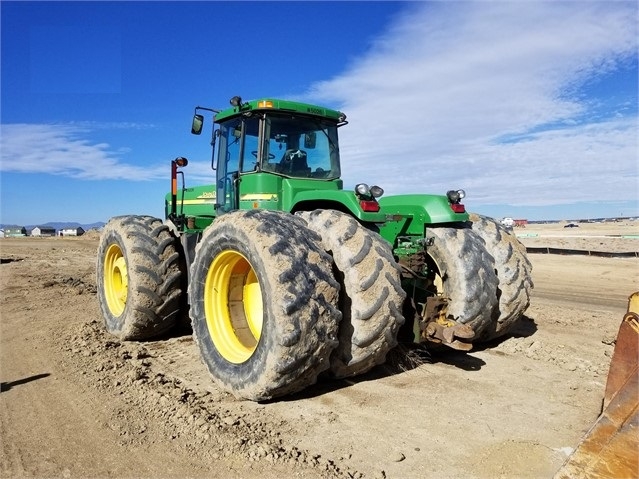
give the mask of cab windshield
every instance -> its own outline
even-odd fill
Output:
[[[276,173],[284,176],[302,178],[334,179],[340,177],[340,165],[336,123],[318,119],[303,117],[280,116],[275,114],[268,114],[265,119],[264,137],[260,161],[262,170]]]

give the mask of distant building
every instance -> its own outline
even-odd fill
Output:
[[[12,226],[10,227],[5,227],[4,230],[4,236],[7,237],[18,237],[25,236],[27,235],[27,231],[25,227],[23,226]]]
[[[60,230],[60,236],[80,236],[84,234],[85,232],[83,228],[81,227],[76,227],[74,228],[65,228]]]
[[[527,223],[528,225],[528,220],[526,219],[515,219],[514,222],[514,227],[526,227]]]
[[[44,237],[55,236],[56,232],[55,228],[43,226],[37,226],[33,228],[31,232],[31,236],[38,237]]]

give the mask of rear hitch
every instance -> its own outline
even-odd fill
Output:
[[[446,318],[446,313],[448,301],[442,297],[429,297],[423,309],[424,314],[420,321],[421,336],[423,340],[450,347],[457,350],[468,351],[472,350],[472,343],[467,342],[476,335],[469,325],[468,325]]]

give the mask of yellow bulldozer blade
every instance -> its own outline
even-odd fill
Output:
[[[555,479],[591,478],[596,479],[639,479],[639,386],[638,382],[639,366],[639,291],[629,297],[628,310],[620,326],[609,371],[603,403],[602,412],[593,426],[584,437],[578,447],[555,475]]]

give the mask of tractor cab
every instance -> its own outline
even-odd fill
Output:
[[[387,220],[377,200],[383,193],[383,188],[359,183],[350,191],[344,190],[341,176],[338,128],[347,124],[345,115],[339,111],[305,103],[273,99],[261,99],[244,102],[240,97],[232,97],[230,108],[221,111],[199,106],[195,108],[191,133],[201,135],[204,124],[204,111],[213,112],[212,147],[212,166],[216,173],[215,184],[185,188],[182,169],[188,161],[181,157],[172,161],[171,181],[172,189],[165,199],[166,218],[182,233],[201,234],[218,216],[236,210],[268,209],[292,213],[322,209],[338,210],[349,214],[362,223],[377,224]],[[182,188],[178,189],[178,179],[182,176]]]
[[[296,192],[318,189],[318,182],[334,182],[332,189],[340,189],[340,167],[337,128],[343,124],[345,117],[338,112],[308,105],[277,100],[259,100],[243,103],[240,98],[234,97],[231,102],[234,107],[217,113],[214,120],[217,127],[212,138],[217,145],[217,154],[214,160],[216,172],[216,214],[220,214],[242,208],[241,201],[258,202],[260,208],[277,209],[288,209],[280,200],[286,200],[285,191]],[[196,111],[191,132],[200,134],[204,118]]]

